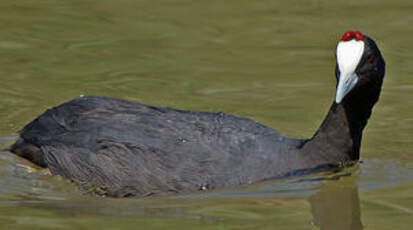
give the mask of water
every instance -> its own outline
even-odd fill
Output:
[[[289,136],[302,137],[311,136],[323,119],[334,96],[334,48],[342,33],[349,29],[358,29],[374,38],[381,49],[387,64],[387,72],[380,101],[376,106],[363,137],[361,154],[363,163],[335,174],[320,174],[286,180],[272,181],[250,186],[198,193],[140,199],[110,199],[81,194],[71,183],[62,178],[48,175],[47,171],[34,169],[28,162],[4,151],[0,153],[0,229],[253,229],[410,229],[413,223],[413,103],[411,99],[413,92],[413,40],[413,2],[405,0],[397,1],[316,1],[210,1],[164,0],[160,1],[120,0],[26,1],[0,1],[0,145],[4,147],[15,140],[18,129],[48,108],[81,95],[104,95],[158,105],[202,111],[219,111],[251,118],[272,127]]]

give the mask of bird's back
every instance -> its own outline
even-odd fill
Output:
[[[82,97],[48,110],[28,125],[19,133],[24,140],[40,148],[46,163],[52,172],[72,179],[97,185],[113,196],[140,195],[170,191],[189,191],[249,183],[286,172],[287,168],[282,167],[292,140],[285,138],[272,129],[248,119],[219,113],[194,112],[142,105],[121,100],[101,97]]]

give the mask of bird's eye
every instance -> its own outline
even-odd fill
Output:
[[[371,63],[371,61],[372,63],[375,57],[374,55],[370,55],[367,59],[367,62]]]

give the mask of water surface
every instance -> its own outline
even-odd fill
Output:
[[[395,1],[326,1],[322,0],[300,1],[216,1],[163,0],[159,1],[125,0],[22,1],[0,1],[0,145],[4,147],[15,141],[17,130],[48,108],[81,95],[103,95],[158,105],[201,111],[223,112],[251,118],[290,136],[310,137],[323,119],[334,97],[334,48],[342,33],[349,29],[358,29],[374,38],[381,49],[387,65],[387,71],[380,102],[376,105],[363,138],[361,154],[363,163],[335,174],[321,174],[262,183],[256,185],[209,192],[140,199],[108,199],[82,194],[70,182],[35,169],[28,162],[3,151],[0,155],[0,229],[11,229],[226,229],[410,229],[413,223],[413,100],[413,54],[413,2],[407,0]]]

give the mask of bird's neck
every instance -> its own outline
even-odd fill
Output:
[[[354,161],[359,159],[359,155],[363,129],[364,129],[371,114],[372,108],[375,102],[371,103],[362,98],[352,98],[352,100],[346,100],[339,104],[333,103],[329,111],[327,116],[315,134],[303,147],[304,152],[310,152],[309,157],[318,159],[318,161],[328,163]]]

